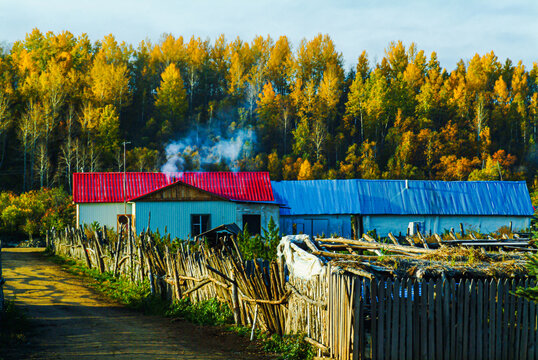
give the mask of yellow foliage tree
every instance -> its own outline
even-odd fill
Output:
[[[155,105],[160,114],[158,115],[164,120],[169,121],[172,125],[172,130],[175,131],[180,129],[185,125],[183,118],[187,110],[187,97],[182,77],[179,70],[175,64],[170,64],[161,75],[161,82],[159,87],[157,88],[155,98]]]
[[[308,180],[313,179],[312,167],[308,159],[304,159],[301,164],[299,170],[298,177],[297,175],[297,180]]]

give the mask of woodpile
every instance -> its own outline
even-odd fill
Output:
[[[448,241],[441,240],[437,245],[432,244],[420,247],[420,243],[426,243],[425,239],[416,243],[409,237],[405,238],[412,241],[414,245],[402,245],[393,235],[389,234],[390,243],[386,242],[382,243],[366,235],[361,240],[354,240],[339,238],[322,238],[311,240],[311,245],[305,244],[304,249],[315,255],[325,258],[334,266],[338,266],[345,271],[369,279],[387,276],[416,278],[459,277],[471,278],[506,277],[510,278],[528,276],[525,253],[534,250],[532,241],[516,241],[512,239],[496,240],[464,240],[460,239]],[[491,251],[490,243],[496,246],[499,242],[503,244],[499,251]],[[441,238],[438,234],[430,238]],[[485,243],[485,247],[479,245]]]

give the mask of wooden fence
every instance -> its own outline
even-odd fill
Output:
[[[237,324],[252,326],[256,317],[256,328],[280,334],[303,331],[297,322],[285,323],[289,316],[287,305],[291,297],[309,298],[296,289],[292,290],[286,283],[286,276],[283,264],[278,262],[243,261],[232,256],[230,252],[202,248],[196,252],[182,246],[174,252],[167,246],[158,246],[150,233],[137,236],[130,234],[120,234],[118,239],[106,239],[106,231],[97,231],[89,238],[82,229],[68,229],[50,234],[51,245],[56,253],[84,261],[88,267],[124,276],[136,282],[149,278],[152,290],[171,301],[184,298],[188,298],[194,302],[215,298],[227,303],[234,313],[234,319]]]
[[[187,297],[194,301],[217,298],[226,303],[233,309],[236,323],[276,333],[304,333],[307,340],[318,349],[318,356],[340,360],[371,359],[538,359],[537,309],[535,304],[511,294],[518,286],[535,286],[535,280],[486,280],[468,279],[422,280],[378,278],[369,279],[345,272],[340,268],[327,265],[323,274],[304,280],[290,276],[285,270],[285,264],[277,262],[243,261],[227,252],[201,248],[197,253],[183,247],[173,251],[167,247],[157,246],[151,234],[120,236],[116,239],[107,239],[104,233],[97,232],[88,238],[81,229],[70,229],[50,235],[51,244],[56,252],[85,262],[90,267],[122,275],[136,282],[149,278],[155,292],[172,301]]]
[[[477,280],[473,279],[416,281],[407,279],[385,280],[367,280],[356,277],[355,281],[354,302],[354,319],[353,328],[354,334],[353,359],[440,359],[444,360],[459,359],[538,359],[537,304],[511,294],[519,286],[535,286],[537,282],[528,280]]]

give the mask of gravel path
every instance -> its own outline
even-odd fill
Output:
[[[16,349],[0,349],[0,358],[7,359],[197,359],[260,359],[266,357],[249,347],[249,340],[213,327],[196,326],[182,321],[176,321],[154,316],[145,316],[104,300],[83,284],[82,280],[65,272],[57,265],[47,260],[41,253],[43,249],[4,248],[3,253],[4,276],[7,280],[5,291],[7,299],[15,297],[17,305],[25,309],[30,320],[32,328],[27,336],[29,343]]]

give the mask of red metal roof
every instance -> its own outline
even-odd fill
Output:
[[[265,172],[192,172],[166,173],[129,172],[126,175],[126,192],[125,197],[127,201],[144,195],[171,184],[179,180],[190,185],[221,196],[231,200],[270,202],[274,200],[269,174]],[[75,203],[124,202],[124,173],[105,172],[107,173],[73,173],[73,199]]]

